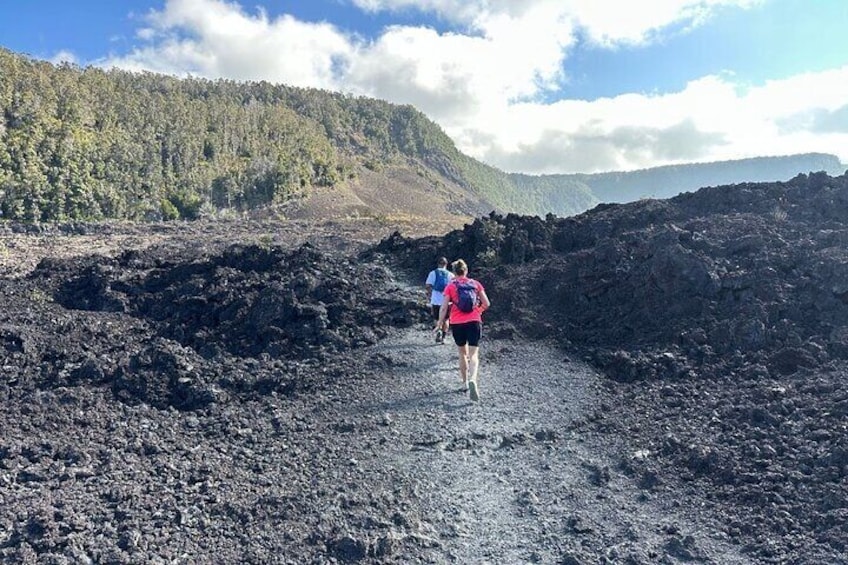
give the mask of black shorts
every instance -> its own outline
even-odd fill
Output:
[[[457,346],[463,346],[467,345],[475,347],[478,347],[482,334],[482,323],[478,321],[459,324],[453,324],[451,327],[453,338]]]

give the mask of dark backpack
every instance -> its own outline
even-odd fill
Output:
[[[449,275],[446,269],[439,268],[435,270],[435,280],[433,285],[433,289],[439,292],[443,292],[446,287],[448,283],[448,279]]]
[[[464,281],[454,281],[457,291],[457,298],[456,305],[459,310],[464,313],[468,313],[472,312],[478,303],[477,284],[471,279],[467,279]]]

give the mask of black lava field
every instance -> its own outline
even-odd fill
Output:
[[[24,274],[0,278],[0,419],[0,561],[13,563],[368,562],[452,562],[447,541],[423,525],[440,519],[423,512],[421,487],[380,455],[393,440],[391,414],[372,419],[343,408],[383,395],[385,375],[403,370],[402,360],[375,352],[404,331],[428,331],[421,283],[437,257],[465,258],[495,305],[487,316],[485,338],[512,351],[529,342],[554,344],[557,354],[586,363],[603,374],[603,411],[581,421],[576,431],[624,443],[645,456],[622,458],[606,472],[625,476],[637,494],[688,501],[713,519],[724,538],[752,563],[846,563],[848,535],[848,178],[815,173],[778,183],[708,187],[667,200],[601,206],[569,219],[490,215],[442,236],[406,237],[390,229],[352,245],[333,237],[223,238],[205,240],[190,228],[168,245],[137,245],[102,254],[49,255]],[[663,555],[632,553],[627,559],[611,557],[600,544],[565,540],[533,553],[536,562],[582,563],[711,561],[679,543]],[[56,238],[97,237],[99,226],[56,227]],[[554,455],[566,430],[545,430],[538,439]],[[146,227],[131,227],[142,241]],[[24,228],[5,226],[7,236]]]

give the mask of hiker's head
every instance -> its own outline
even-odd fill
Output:
[[[448,260],[444,257],[440,257],[437,262],[438,267],[440,268],[444,268],[448,265]]]
[[[468,267],[466,263],[463,259],[458,259],[452,263],[452,271],[458,276],[465,276],[468,272]]]

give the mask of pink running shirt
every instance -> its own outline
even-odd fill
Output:
[[[461,324],[471,322],[481,322],[483,309],[479,303],[471,312],[467,313],[460,311],[456,304],[458,300],[458,292],[456,283],[470,280],[476,284],[478,296],[485,292],[483,285],[478,281],[464,277],[456,277],[447,286],[444,291],[444,297],[453,305],[450,310],[450,316],[449,320],[450,324]]]

